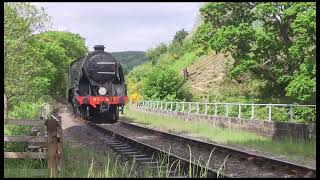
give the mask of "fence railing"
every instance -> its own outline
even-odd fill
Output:
[[[47,159],[48,167],[48,175],[52,177],[57,177],[60,170],[61,170],[63,163],[63,151],[62,130],[61,117],[59,116],[57,117],[52,115],[49,119],[31,120],[4,119],[4,125],[13,125],[32,126],[32,136],[4,136],[4,142],[15,142],[42,143],[46,144],[46,147],[38,146],[30,146],[27,148],[31,151],[39,151],[37,152],[4,152],[4,158],[9,159]],[[39,175],[44,175],[47,173],[42,169],[31,169],[26,171],[34,172]]]
[[[261,104],[239,103],[213,103],[191,102],[177,102],[155,101],[139,101],[134,103],[135,106],[140,108],[176,112],[191,113],[216,116],[235,117],[245,119],[257,119],[271,121],[286,121],[294,123],[315,123],[316,114],[316,105],[305,105],[283,104]]]

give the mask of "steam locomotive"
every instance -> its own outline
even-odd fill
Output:
[[[123,107],[128,100],[127,91],[121,64],[114,59],[112,55],[104,51],[105,47],[101,45],[94,46],[94,51],[89,52],[86,57],[82,57],[70,63],[68,70],[68,102],[72,105],[74,113],[80,116],[84,119],[88,120],[91,118],[102,117],[105,121],[113,123],[117,122],[119,115],[119,111],[123,111]]]

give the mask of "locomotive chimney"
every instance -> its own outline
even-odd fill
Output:
[[[95,45],[94,48],[95,51],[104,51],[105,48],[104,45]]]

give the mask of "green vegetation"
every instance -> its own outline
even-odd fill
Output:
[[[316,66],[315,21],[315,3],[282,2],[262,3],[254,3],[250,2],[240,3],[224,2],[220,3],[215,2],[204,4],[200,9],[201,23],[190,36],[183,29],[177,32],[172,41],[168,45],[161,43],[154,48],[147,50],[146,55],[149,61],[128,72],[127,79],[133,89],[128,89],[129,96],[140,97],[132,99],[179,101],[234,102],[250,103],[311,104],[315,104],[316,91],[316,79],[315,72]],[[316,118],[309,119],[315,114],[306,108],[298,110],[299,122],[314,123]],[[287,116],[277,112],[273,117],[282,121],[288,121]],[[192,77],[188,78],[182,77],[182,70],[187,67]],[[278,108],[279,112],[286,112],[285,108]],[[163,74],[170,74],[170,78]],[[223,54],[224,58],[219,55]]]
[[[182,133],[210,140],[218,143],[230,145],[239,145],[250,149],[254,149],[279,155],[284,155],[293,160],[298,156],[302,157],[306,159],[315,159],[316,155],[316,144],[311,142],[305,142],[293,139],[287,139],[276,141],[271,138],[265,137],[239,130],[218,128],[219,127],[214,127],[210,124],[205,122],[186,122],[180,119],[169,117],[170,116],[151,114],[145,113],[132,110],[127,110],[124,120],[128,121],[132,121],[146,125],[154,128],[177,133]]]
[[[134,67],[139,65],[147,61],[147,59],[145,53],[146,52],[140,51],[125,51],[123,52],[113,52],[111,53],[114,58],[118,60],[121,64],[124,70],[125,75],[126,74],[134,68]]]
[[[84,147],[77,147],[73,146],[71,142],[66,141],[64,144],[64,161],[65,165],[61,171],[59,177],[132,177],[135,172],[131,170],[134,168],[134,164],[120,164],[117,156],[111,152],[109,152],[109,155],[98,153]],[[15,173],[10,172],[10,170],[18,168],[19,169],[24,169],[47,168],[47,164],[46,160],[15,160],[5,159],[5,177],[34,177],[31,171],[25,170],[15,170]],[[42,177],[49,177],[47,175]]]
[[[221,84],[212,84],[221,87],[218,93],[209,92],[206,96],[209,102],[216,101],[238,102],[238,101],[266,103],[284,103],[315,104],[315,88],[316,83],[315,70],[316,66],[315,61],[315,31],[315,3],[282,2],[262,3],[254,3],[250,2],[242,3],[223,2],[219,3],[214,2],[204,4],[200,9],[201,23],[190,37],[183,29],[177,32],[172,41],[167,45],[161,43],[154,48],[147,50],[146,54],[148,62],[135,68],[127,75],[127,79],[138,86],[136,91],[128,92],[139,94],[142,99],[158,99],[169,95],[167,91],[156,86],[149,87],[148,93],[143,90],[148,74],[152,74],[160,69],[172,69],[177,75],[186,67],[190,67],[202,61],[214,53],[221,53],[232,58],[232,62],[222,65],[226,72],[226,76]],[[199,84],[206,84],[212,74],[202,75]],[[201,92],[192,92],[191,100],[195,101],[200,100]],[[176,86],[172,89],[180,89],[190,83],[189,79],[183,84],[176,82]],[[164,76],[159,75],[158,79],[162,79],[162,84],[171,84]],[[187,98],[171,94],[177,101]]]
[[[93,151],[85,147],[77,146],[69,141],[64,141],[64,162],[65,164],[59,175],[60,178],[74,177],[87,178],[93,178],[91,177],[99,178],[140,177],[153,177],[151,168],[147,166],[145,170],[138,173],[137,170],[141,169],[135,161],[126,161],[120,160],[121,157],[113,152],[109,151],[102,153]],[[47,164],[46,160],[32,160],[28,159],[20,160],[15,160],[5,159],[4,176],[6,178],[11,178],[15,177],[20,178],[29,178],[34,177],[37,172],[33,172],[29,169],[43,169],[46,173]],[[160,155],[154,158],[158,160],[158,174],[154,175],[157,177],[172,177],[171,171],[175,172],[174,176],[181,176],[180,161],[170,165],[168,156],[164,155]],[[190,177],[194,177],[194,167],[191,168],[189,173]],[[203,168],[201,176],[206,176],[207,171]],[[47,175],[41,175],[38,177],[50,177]]]
[[[291,102],[306,103],[315,103],[315,93],[316,45],[316,8],[315,3],[305,3],[289,2],[255,3],[247,2],[245,3],[207,3],[199,10],[204,19],[204,23],[200,29],[196,34],[195,42],[198,47],[205,47],[209,50],[213,50],[217,52],[230,53],[235,60],[234,66],[230,72],[230,76],[237,79],[248,73],[255,78],[267,81],[266,94],[279,98],[287,96]]]
[[[39,9],[29,3],[4,3],[4,28],[5,72],[5,91],[7,98],[8,117],[13,118],[34,118],[37,110],[43,102],[50,102],[52,98],[59,99],[64,99],[66,90],[66,74],[69,63],[74,60],[84,55],[87,51],[85,44],[85,40],[77,34],[60,31],[45,31],[50,23],[50,19],[43,9]]]
[[[39,118],[39,109],[44,102],[49,103],[56,99],[65,99],[66,85],[67,76],[66,75],[68,64],[72,61],[84,55],[87,51],[84,38],[78,35],[70,32],[56,31],[46,31],[51,24],[50,18],[43,9],[37,8],[29,3],[4,3],[4,52],[5,80],[4,85],[7,107],[6,118],[23,119],[35,119]],[[17,160],[5,159],[5,169],[12,172],[18,177],[31,177],[30,172],[26,172],[16,173],[17,169],[30,168],[39,168],[47,165],[43,162],[30,160]],[[5,135],[31,135],[31,127],[25,126],[5,125],[4,131]],[[5,143],[4,150],[6,151],[25,152],[27,145],[26,143]]]

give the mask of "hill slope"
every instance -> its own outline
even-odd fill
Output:
[[[218,91],[220,83],[224,80],[224,78],[226,75],[226,63],[232,60],[230,57],[226,57],[225,58],[223,54],[211,54],[207,56],[204,56],[198,59],[189,67],[188,66],[189,76],[188,81],[190,85],[194,90],[204,92],[214,91]]]
[[[121,63],[124,69],[124,73],[126,74],[136,66],[137,66],[147,61],[147,59],[144,51],[125,51],[121,52],[111,52],[112,56]]]

